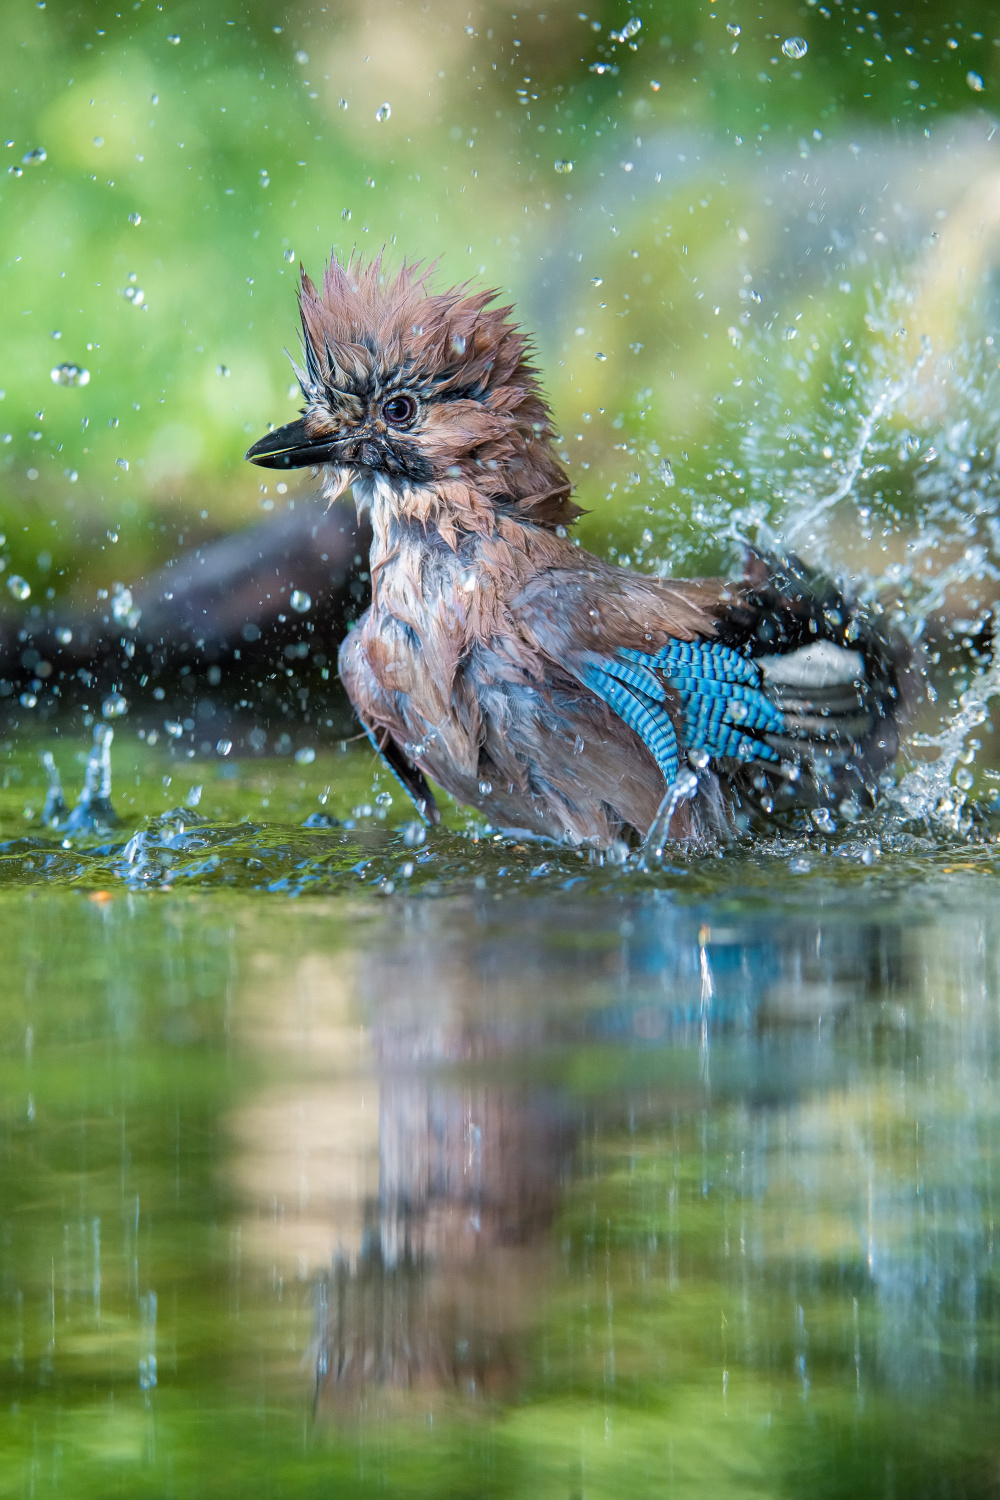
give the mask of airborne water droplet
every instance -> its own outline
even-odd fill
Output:
[[[47,153],[44,147],[39,147],[28,151],[23,156],[22,161],[24,165],[35,165],[43,163],[47,160]]]
[[[295,256],[295,251],[290,248],[283,251],[283,257],[286,262],[290,263],[294,262]]]
[[[217,374],[221,377],[229,377],[231,372],[229,368],[224,364],[219,364],[217,367]]]
[[[976,92],[982,92],[984,89],[984,79],[977,73],[970,70],[966,75],[966,82],[969,88]]]
[[[554,170],[559,174],[568,174],[572,172],[574,165],[573,161],[569,159],[556,159],[554,163]]]
[[[122,717],[128,711],[128,703],[125,697],[119,693],[112,693],[102,702],[102,714],[107,719]]]
[[[137,210],[128,215],[128,223],[134,226],[137,227],[141,224],[141,214]]]
[[[375,118],[379,123],[383,123],[391,117],[391,106],[389,102],[385,102],[376,110]]]
[[[292,609],[298,613],[302,614],[306,613],[310,610],[312,603],[311,596],[305,591],[296,589],[291,593],[289,601]]]
[[[7,588],[10,594],[18,601],[23,601],[29,598],[31,593],[31,588],[27,581],[19,575],[13,574],[7,579]]]
[[[51,382],[67,387],[79,387],[86,386],[91,379],[89,370],[71,363],[67,363],[56,366],[50,371]]]
[[[782,44],[782,53],[791,60],[801,60],[806,54],[808,50],[808,43],[803,37],[788,37]]]
[[[479,791],[482,796],[488,796],[492,794],[493,789],[492,784],[490,781],[484,779],[479,781]]]
[[[312,764],[316,758],[316,750],[312,747],[304,747],[295,752],[294,759],[297,764],[304,765]]]
[[[172,45],[178,45],[181,39],[178,34],[170,34],[167,38],[168,43]]]

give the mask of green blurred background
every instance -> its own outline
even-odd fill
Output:
[[[900,341],[901,299],[952,369],[945,399],[892,401],[875,433],[888,480],[868,488],[887,537],[915,516],[914,475],[941,426],[978,392],[976,454],[992,452],[994,357],[979,342],[989,310],[998,194],[992,112],[1000,79],[1000,18],[989,4],[912,3],[884,13],[846,4],[649,3],[423,4],[379,0],[286,6],[3,0],[3,174],[0,178],[0,515],[7,569],[27,577],[34,594],[83,602],[118,578],[128,583],[195,541],[258,520],[312,482],[298,475],[280,495],[241,461],[249,441],[293,412],[298,397],[284,349],[295,349],[297,263],[316,276],[331,248],[439,260],[442,282],[483,281],[510,296],[537,335],[539,359],[583,505],[585,541],[638,563],[714,565],[733,531],[823,491],[828,472],[848,473],[858,430],[886,381],[911,368],[920,344]],[[865,551],[873,526],[857,529],[851,500],[852,567],[885,572]],[[86,386],[58,386],[49,372],[68,363],[90,372]]]

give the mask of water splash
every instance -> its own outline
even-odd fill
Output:
[[[112,787],[110,751],[114,736],[114,730],[107,723],[100,723],[94,727],[93,743],[86,762],[83,787],[77,802],[63,824],[57,826],[64,832],[89,832],[116,827],[118,819],[110,800]]]

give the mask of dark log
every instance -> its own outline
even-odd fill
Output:
[[[179,743],[208,751],[222,734],[241,748],[252,732],[248,747],[262,752],[292,726],[320,737],[353,733],[351,711],[336,676],[337,650],[350,625],[368,603],[368,531],[359,529],[353,504],[343,501],[326,510],[319,501],[299,502],[294,509],[184,554],[125,595],[105,600],[88,613],[33,606],[19,617],[12,611],[0,619],[0,708],[9,728],[45,721],[56,732],[77,732],[113,698],[125,698],[131,719],[154,729],[168,722],[182,727]],[[310,597],[308,607],[293,608],[294,593]]]

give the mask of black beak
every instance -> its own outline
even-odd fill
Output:
[[[258,440],[245,454],[245,458],[260,466],[281,469],[312,466],[331,461],[333,457],[332,446],[329,441],[319,441],[306,432],[304,420],[300,418],[277,429]]]

